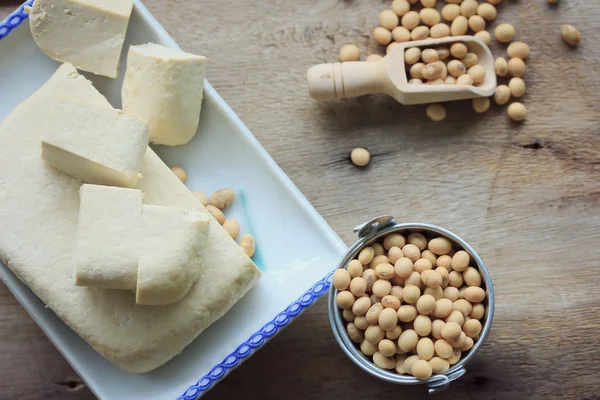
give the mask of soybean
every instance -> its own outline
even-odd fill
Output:
[[[435,319],[432,323],[432,329],[431,333],[432,337],[436,339],[440,339],[442,338],[441,334],[441,330],[445,323],[443,320],[439,319]]]
[[[444,289],[443,290],[443,297],[447,298],[452,301],[458,300],[459,296],[459,292],[457,288],[452,286],[449,286]]]
[[[379,342],[378,346],[378,350],[383,356],[387,357],[391,357],[395,355],[396,351],[396,347],[395,343],[391,340],[387,339],[383,339]]]
[[[334,272],[332,279],[332,283],[334,287],[340,291],[344,291],[344,290],[348,289],[351,280],[350,275],[347,270],[340,268]]]
[[[503,105],[507,103],[509,101],[510,97],[510,89],[505,85],[498,85],[495,91],[494,99],[497,104],[499,105]]]
[[[472,303],[479,303],[483,301],[485,299],[486,295],[485,291],[483,288],[476,286],[470,286],[464,290],[464,299]]]
[[[377,42],[382,45],[388,45],[392,40],[392,35],[391,31],[381,26],[376,28],[373,32],[373,36],[376,42]]]
[[[437,373],[440,374],[446,372],[449,368],[449,362],[446,360],[440,357],[433,357],[433,358],[429,360],[429,362],[432,368],[433,373]]]
[[[380,327],[377,325],[370,325],[365,331],[365,339],[371,343],[373,344],[377,344],[383,339],[385,335],[385,331]]]
[[[431,313],[435,309],[436,301],[433,296],[426,294],[422,295],[417,301],[416,306],[417,310],[420,314],[427,315]]]
[[[350,275],[351,279],[362,276],[363,270],[363,266],[360,261],[359,261],[355,259],[349,262],[346,268],[346,269]]]
[[[378,350],[378,349],[377,345],[373,344],[366,339],[361,342],[360,348],[361,352],[368,356],[373,356]]]
[[[395,327],[390,330],[386,331],[385,337],[388,339],[393,340],[394,340],[398,339],[402,332],[402,329],[400,325],[396,325]]]
[[[397,313],[399,321],[404,322],[412,322],[416,317],[418,313],[417,308],[411,305],[402,305],[397,311]]]
[[[336,299],[336,303],[338,307],[344,310],[345,309],[349,309],[353,306],[355,299],[351,292],[347,291],[342,291],[337,294]]]
[[[372,287],[372,291],[374,295],[380,298],[382,298],[385,296],[390,294],[392,289],[392,285],[390,281],[384,279],[380,279],[373,283]],[[365,284],[366,286],[366,281]]]
[[[475,303],[477,304],[473,304],[471,313],[469,315],[470,318],[478,320],[481,320],[485,314],[485,309],[484,305],[480,303]]]
[[[384,308],[394,308],[392,309],[397,310],[401,307],[401,302],[397,297],[389,295],[385,295],[381,300],[381,302]]]
[[[525,74],[526,68],[525,62],[522,59],[515,57],[509,60],[507,64],[508,73],[514,77],[521,77]]]
[[[359,297],[364,295],[366,291],[367,285],[367,284],[364,278],[360,277],[356,277],[351,280],[350,285],[350,291],[354,296]]]
[[[521,78],[516,77],[510,79],[508,86],[513,97],[522,97],[524,94],[526,90],[526,86],[524,80]]]
[[[397,14],[393,11],[391,10],[385,10],[380,13],[379,20],[381,26],[390,31],[399,25],[399,18]]]
[[[402,251],[399,247],[393,246],[389,249],[387,256],[390,261],[390,263],[395,264],[399,258],[405,257],[404,256]]]
[[[476,268],[472,267],[468,267],[464,272],[463,270],[463,279],[465,283],[469,286],[480,286],[482,281],[481,276],[479,272]]]
[[[421,273],[426,270],[431,270],[433,269],[433,265],[430,260],[424,258],[420,258],[415,262],[413,267],[415,271]]]
[[[357,328],[358,328],[364,331],[365,330],[367,329],[370,324],[369,324],[364,315],[360,316],[355,316],[354,320],[353,321]]]
[[[420,360],[418,355],[411,355],[405,359],[403,367],[406,372],[406,373],[411,374],[412,372],[412,366],[413,366],[415,362]]]
[[[494,35],[497,40],[502,43],[507,43],[513,40],[515,33],[515,28],[511,24],[503,23],[498,25],[497,25],[494,31]]]
[[[403,300],[407,303],[412,304],[416,304],[420,296],[421,292],[419,288],[417,286],[408,284],[404,287],[403,292]]]
[[[462,60],[462,61],[466,68],[470,68],[473,66],[477,65],[479,60],[477,55],[474,53],[467,53],[463,59]]]
[[[383,310],[383,305],[380,303],[376,303],[371,305],[365,316],[369,324],[373,325],[378,323],[379,316],[380,314]]]
[[[443,255],[448,254],[452,247],[452,243],[447,239],[442,237],[438,237],[433,239],[428,243],[428,247],[431,252],[437,255]]]
[[[397,326],[398,318],[396,310],[392,308],[384,308],[379,315],[378,322],[380,327],[385,331],[389,331],[393,329]]]
[[[248,257],[252,257],[255,253],[256,247],[254,238],[251,234],[247,233],[245,234],[244,234],[240,240],[240,245]]]
[[[423,8],[420,12],[419,14],[421,22],[426,25],[431,27],[439,23],[441,19],[440,14],[435,8]]]
[[[383,247],[385,250],[389,250],[393,247],[403,248],[405,245],[406,241],[403,235],[397,234],[391,234],[387,236],[386,236],[383,241]]]
[[[422,360],[428,360],[432,358],[434,354],[434,346],[433,342],[430,338],[426,337],[422,337],[418,342],[416,347],[417,353]]]
[[[373,290],[372,289],[372,287],[373,283],[377,281],[378,279],[373,269],[367,269],[363,271],[362,275],[363,279],[367,282],[367,291]]]
[[[579,45],[581,39],[581,35],[579,31],[572,25],[568,24],[565,24],[560,27],[560,32],[562,37],[565,42],[572,46],[576,46]]]
[[[222,209],[232,204],[235,198],[235,192],[230,188],[225,188],[212,193],[209,200],[211,204],[220,209]]]
[[[361,250],[358,256],[358,261],[363,265],[368,265],[373,259],[375,255],[375,252],[373,248],[369,246]]]
[[[222,211],[218,208],[214,206],[210,205],[206,206],[207,211],[217,220],[217,221],[221,226],[225,221],[225,217]]]
[[[430,363],[425,360],[422,359],[415,361],[411,368],[411,372],[413,376],[418,379],[425,379],[429,378],[432,374],[432,367]]]
[[[464,16],[462,15],[457,17],[452,21],[452,23],[450,29],[452,37],[453,36],[460,36],[465,35],[468,31],[469,27],[468,23],[468,19]]]
[[[358,61],[360,57],[360,51],[358,47],[356,45],[352,44],[347,44],[349,45],[344,45],[340,50],[339,55],[340,61],[344,62],[351,61]]]
[[[176,166],[174,166],[170,168],[171,170],[182,183],[185,183],[187,180],[187,173],[182,167]]]
[[[457,349],[455,349],[451,357],[447,359],[447,360],[451,366],[452,365],[456,364],[461,358],[461,354],[462,355],[461,351]]]
[[[462,327],[465,334],[467,336],[471,338],[478,336],[482,329],[482,325],[480,321],[475,319],[470,319],[464,323],[463,327]]]
[[[238,221],[234,219],[227,219],[222,224],[224,229],[231,237],[235,239],[239,234],[240,230],[240,226]]]
[[[530,50],[528,45],[522,42],[514,42],[509,45],[507,49],[507,53],[511,58],[516,57],[521,59],[524,60],[529,56]]]
[[[415,11],[410,11],[405,14],[402,17],[401,21],[401,25],[405,28],[409,30],[413,29],[419,25],[421,21],[419,13]]]
[[[431,332],[432,328],[432,324],[431,320],[428,316],[424,315],[418,315],[413,322],[413,328],[418,335],[422,337],[428,336]]]
[[[452,312],[453,308],[453,303],[450,299],[442,298],[436,301],[436,303],[435,310],[434,308],[433,315],[437,318],[443,318],[450,314]]]
[[[460,250],[455,253],[452,257],[451,262],[452,269],[453,269],[460,272],[464,271],[468,266],[470,261],[470,256],[466,251],[462,250]]]
[[[376,266],[375,271],[377,275],[378,278],[383,279],[390,279],[393,277],[394,273],[394,268],[391,264],[387,263],[381,263]]]
[[[352,306],[352,311],[355,315],[359,316],[361,315],[365,315],[372,305],[369,297],[361,297],[356,300]]]
[[[206,194],[202,192],[198,191],[193,191],[195,192],[192,192],[197,199],[199,200],[202,205],[206,207],[209,203],[209,200]]]
[[[441,329],[441,336],[445,339],[450,342],[457,340],[462,332],[461,326],[460,326],[455,322],[447,322]]]
[[[373,356],[373,362],[378,366],[381,368],[390,370],[395,368],[396,363],[393,357],[387,357],[378,351],[378,352],[374,353]]]
[[[437,103],[428,106],[426,112],[428,117],[432,120],[438,122],[444,120],[446,117],[446,109],[444,105]]]
[[[410,234],[409,234],[407,239],[407,243],[414,245],[421,251],[425,250],[427,247],[427,240],[423,234],[419,233],[412,233]]]
[[[437,301],[442,298],[444,297],[443,294],[443,290],[441,287],[435,288],[427,287],[423,292],[424,295],[430,295]]]
[[[465,320],[465,316],[459,311],[453,311],[446,317],[445,322],[456,322],[457,324],[461,326],[464,324]]]
[[[410,41],[410,31],[404,27],[402,26],[398,26],[392,30],[392,37],[394,41],[398,43],[402,43]]]
[[[398,345],[402,351],[406,352],[410,351],[414,349],[418,342],[419,338],[418,334],[412,329],[404,330],[398,339]]]
[[[522,121],[526,119],[527,115],[527,110],[525,106],[521,103],[517,102],[510,104],[507,110],[507,112],[510,118],[515,121]]]
[[[346,309],[342,311],[342,316],[344,320],[348,322],[352,322],[354,321],[356,317],[352,312],[350,309]]]
[[[437,339],[434,344],[435,354],[436,354],[440,357],[445,359],[449,358],[452,354],[453,352],[453,348],[452,346],[447,340],[443,339]]]

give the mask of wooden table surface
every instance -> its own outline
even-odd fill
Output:
[[[346,101],[319,103],[308,98],[304,74],[311,64],[335,61],[341,45],[356,42],[364,52],[383,52],[370,37],[380,12],[391,3],[378,0],[258,0],[249,2],[145,0],[149,9],[183,48],[209,57],[208,79],[321,214],[348,245],[354,240],[351,228],[375,215],[392,214],[400,221],[422,221],[441,225],[459,234],[480,252],[491,272],[497,296],[494,323],[488,340],[468,368],[468,374],[435,399],[499,399],[550,398],[600,400],[600,135],[598,106],[600,102],[600,48],[598,44],[598,4],[592,1],[562,0],[553,8],[543,0],[507,1],[499,7],[498,21],[514,23],[519,37],[532,47],[526,78],[528,91],[523,100],[530,112],[525,124],[511,123],[504,107],[494,106],[484,115],[475,115],[468,101],[449,105],[449,117],[440,124],[427,120],[424,106],[404,107],[383,96],[370,96]],[[206,395],[205,399],[231,399],[428,398],[425,388],[396,386],[373,379],[349,362],[332,337],[324,298]],[[94,397],[5,287],[0,285],[0,399],[86,399]],[[562,23],[573,23],[582,31],[581,47],[571,50],[561,40],[557,30]],[[348,151],[357,146],[367,146],[373,154],[371,166],[360,171],[347,162]],[[0,0],[0,19],[18,5],[15,0]],[[501,47],[493,45],[495,56],[502,55]]]

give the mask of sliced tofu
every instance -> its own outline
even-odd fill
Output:
[[[96,74],[114,78],[118,77],[119,62],[127,28],[133,5],[133,0],[35,0],[32,6],[25,10],[29,13],[30,27],[33,38],[40,49],[51,58],[60,62],[68,62],[80,69]]]
[[[40,122],[52,117],[54,101],[62,97],[75,98],[85,103],[112,108],[106,99],[71,64],[63,64],[43,86],[22,103],[0,123],[0,185],[11,190],[0,190],[0,226],[10,227],[0,238],[0,257],[54,313],[103,356],[121,368],[134,372],[146,372],[161,366],[180,353],[203,331],[223,315],[254,286],[261,274],[253,262],[216,221],[212,218],[204,262],[198,281],[181,301],[164,306],[150,307],[136,305],[133,294],[124,290],[93,290],[72,285],[72,256],[78,222],[80,181],[47,166],[39,157],[41,135]],[[211,216],[198,200],[160,159],[152,149],[147,148],[142,171],[144,177],[137,186],[144,192],[144,203],[196,210],[201,215]]]
[[[63,98],[58,101],[42,137],[42,158],[53,167],[87,183],[118,186],[133,188],[141,176],[142,164],[148,141],[148,130],[145,123],[118,110],[71,100]]]
[[[139,266],[137,279],[136,302],[143,305],[161,305],[174,303],[183,298],[200,276],[200,271],[203,266],[203,256],[208,237],[210,219],[205,216],[200,216],[196,213],[177,208],[149,205],[143,205],[143,221],[141,233]]]
[[[146,44],[137,46],[131,46],[128,51],[126,71],[122,89],[122,102],[124,111],[143,120],[149,125],[151,143],[173,146],[186,144],[192,139],[198,129],[203,93],[206,58],[156,44]]]
[[[84,184],[80,189],[80,207],[77,234],[73,260],[74,281],[76,286],[93,286],[112,289],[124,289],[135,290],[137,278],[140,247],[140,234],[142,223],[142,194],[141,190],[119,188],[115,187]]]

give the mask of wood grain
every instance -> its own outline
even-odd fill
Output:
[[[377,0],[264,0],[240,3],[207,0],[203,2],[146,0],[149,9],[184,49],[209,56],[208,79],[327,221],[348,244],[354,240],[350,228],[377,214],[392,214],[400,221],[422,221],[441,225],[459,234],[479,251],[491,271],[497,295],[497,307],[491,336],[468,368],[469,372],[436,399],[600,399],[600,320],[597,315],[600,305],[600,119],[597,109],[600,98],[600,50],[597,39],[598,6],[595,2],[580,0],[560,1],[559,6],[549,6],[545,0],[507,1],[499,7],[498,22],[513,22],[519,37],[532,46],[526,77],[528,91],[523,100],[530,112],[525,124],[511,123],[504,107],[493,106],[485,115],[475,115],[468,102],[450,103],[447,121],[435,124],[426,119],[423,106],[403,107],[386,97],[370,96],[346,101],[318,103],[308,98],[304,74],[311,64],[336,61],[336,53],[344,43],[356,43],[367,53],[384,50],[369,38],[378,15],[390,3]],[[205,399],[407,398],[428,398],[423,387],[402,387],[376,381],[349,362],[336,344],[328,324],[325,300],[320,301],[208,394]],[[85,399],[93,396],[5,288],[0,286],[0,399]],[[373,154],[371,166],[360,171],[347,162],[348,152],[355,146],[367,146]],[[582,45],[572,50],[561,41],[558,30],[561,23],[574,23],[582,33]],[[0,1],[0,19],[16,6],[14,1]],[[503,55],[501,47],[493,45],[494,55]]]

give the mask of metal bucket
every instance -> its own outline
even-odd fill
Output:
[[[491,328],[494,310],[494,293],[491,278],[488,271],[480,257],[469,244],[453,233],[437,226],[420,223],[397,223],[393,217],[383,215],[353,229],[358,234],[358,240],[348,250],[340,261],[336,268],[345,268],[349,262],[356,257],[362,249],[391,233],[405,233],[417,232],[442,236],[450,240],[454,246],[469,253],[483,279],[483,287],[486,291],[486,298],[483,303],[486,310],[482,322],[482,330],[478,339],[470,350],[464,354],[460,361],[443,374],[435,374],[427,380],[419,380],[413,377],[392,372],[378,367],[366,356],[360,352],[355,343],[351,341],[346,331],[345,322],[342,317],[342,312],[337,306],[335,301],[338,291],[332,284],[329,293],[328,306],[331,326],[335,337],[342,349],[355,364],[370,374],[382,380],[394,383],[408,385],[427,384],[430,394],[446,389],[452,381],[456,380],[466,373],[465,365],[473,358],[485,340]]]

